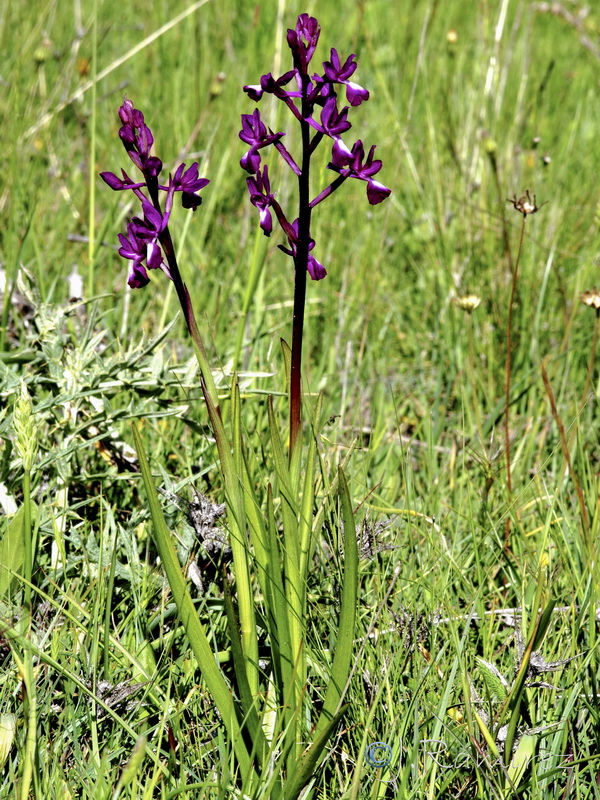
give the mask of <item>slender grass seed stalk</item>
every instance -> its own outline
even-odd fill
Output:
[[[505,429],[505,452],[506,458],[508,502],[510,507],[512,496],[512,485],[510,443],[510,421],[509,417],[512,361],[512,331],[513,311],[517,285],[518,273],[522,251],[526,219],[528,215],[535,213],[543,206],[537,206],[535,194],[531,199],[530,193],[527,189],[524,195],[517,200],[516,194],[512,200],[507,200],[517,211],[523,215],[518,250],[512,273],[511,291],[509,302],[507,326],[507,338],[505,372],[505,413],[504,417]],[[505,528],[505,550],[508,551],[510,538],[510,510],[506,517]]]

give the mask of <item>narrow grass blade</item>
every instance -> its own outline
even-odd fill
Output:
[[[284,718],[286,727],[296,709],[289,707],[293,696],[294,666],[292,654],[292,646],[288,620],[288,610],[284,584],[281,569],[274,511],[272,490],[269,485],[267,500],[267,518],[270,562],[269,571],[269,589],[267,605],[267,612],[270,622],[273,664],[276,681],[279,691],[279,700],[284,710]]]
[[[538,618],[524,653],[523,658],[512,689],[508,698],[506,707],[511,711],[509,722],[504,754],[504,762],[508,767],[511,757],[518,724],[521,717],[521,703],[524,698],[525,684],[532,652],[540,645],[547,631],[556,601],[551,601]]]

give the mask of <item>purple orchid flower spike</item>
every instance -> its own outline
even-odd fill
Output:
[[[312,254],[315,242],[311,235],[312,212],[350,177],[366,181],[368,202],[373,205],[380,203],[390,194],[390,190],[372,177],[381,169],[381,161],[374,159],[374,146],[365,159],[363,144],[358,141],[351,150],[341,138],[351,127],[348,117],[349,111],[369,99],[369,92],[351,79],[357,69],[356,56],[352,53],[342,65],[337,49],[331,48],[329,60],[323,63],[323,74],[309,74],[309,64],[315,53],[320,34],[319,22],[307,14],[300,14],[294,28],[287,31],[287,41],[293,57],[293,68],[278,78],[269,73],[262,76],[259,84],[244,85],[244,92],[257,103],[267,93],[283,101],[300,126],[301,158],[294,158],[281,141],[284,133],[273,134],[261,120],[258,109],[251,115],[242,115],[242,129],[239,136],[249,147],[239,164],[251,177],[246,178],[251,202],[259,210],[260,226],[266,236],[271,235],[273,227],[272,211],[287,238],[287,246],[279,245],[280,249],[294,260],[295,271],[290,390],[290,453],[293,449],[301,427],[301,368],[303,328],[307,274],[315,281],[321,281],[328,273]],[[271,189],[266,166],[261,167],[264,150],[270,143],[290,168],[298,182],[298,217],[291,225]],[[325,136],[333,141],[330,168],[338,173],[335,179],[311,200],[311,157]],[[344,90],[348,104],[340,109],[340,95]]]
[[[131,160],[142,173],[143,181],[135,184],[123,169],[121,179],[111,172],[102,172],[101,177],[113,191],[132,190],[142,205],[143,218],[135,217],[127,226],[127,235],[119,234],[119,254],[131,263],[127,283],[133,289],[142,288],[150,282],[147,269],[161,269],[174,284],[189,334],[193,341],[201,372],[203,395],[216,417],[221,417],[219,399],[195,316],[190,295],[180,273],[173,243],[169,229],[169,221],[175,194],[181,192],[182,208],[195,210],[202,203],[198,192],[210,182],[206,179],[199,177],[198,163],[194,162],[186,169],[185,163],[178,166],[174,175],[169,175],[168,186],[160,184],[158,178],[163,166],[162,161],[150,153],[155,140],[150,129],[145,123],[143,113],[132,104],[126,97],[118,112],[122,124],[119,135]],[[164,211],[161,202],[161,192],[165,192]]]
[[[131,160],[142,173],[144,179],[136,184],[123,169],[121,178],[111,172],[103,172],[99,174],[110,188],[116,191],[132,190],[142,204],[143,220],[137,217],[128,225],[127,236],[119,234],[120,247],[119,254],[132,262],[128,283],[132,288],[141,288],[149,283],[147,269],[160,269],[176,284],[179,298],[183,305],[187,302],[186,291],[179,273],[168,228],[168,224],[175,193],[181,192],[182,208],[195,210],[203,202],[198,192],[210,182],[200,176],[197,162],[192,163],[187,170],[185,163],[181,164],[165,186],[158,182],[158,177],[163,167],[162,160],[150,154],[154,141],[152,131],[145,123],[143,114],[126,97],[118,112],[122,125],[118,133]],[[164,214],[161,209],[160,192],[166,192]]]
[[[355,54],[350,55],[342,66],[336,49],[332,48],[330,60],[323,63],[324,71],[324,78],[331,83],[335,83],[345,85],[347,101],[354,107],[369,99],[369,92],[360,85],[349,80],[355,71],[358,65],[354,62]]]

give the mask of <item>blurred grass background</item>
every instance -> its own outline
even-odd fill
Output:
[[[122,718],[168,719],[183,754],[163,780],[159,741],[153,768],[126,789],[133,796],[229,797],[226,743],[208,738],[197,721],[211,709],[185,653],[172,650],[176,629],[162,639],[167,620],[137,484],[85,441],[95,437],[47,411],[59,370],[73,363],[79,421],[94,413],[118,436],[130,442],[127,418],[162,409],[171,418],[146,420],[144,428],[154,465],[175,483],[194,475],[219,497],[214,457],[181,319],[149,361],[119,369],[119,356],[166,325],[177,311],[176,299],[160,273],[144,291],[126,292],[126,266],[116,251],[117,236],[132,208],[100,182],[98,172],[130,167],[118,139],[118,108],[125,94],[144,112],[166,167],[198,159],[211,183],[195,216],[174,213],[172,228],[187,282],[223,389],[236,362],[244,391],[244,423],[258,454],[266,432],[265,394],[284,392],[279,337],[290,338],[291,263],[259,231],[240,167],[239,115],[255,109],[240,87],[289,68],[285,32],[301,11],[316,15],[323,29],[316,61],[327,59],[330,47],[358,54],[356,80],[371,91],[371,100],[353,113],[353,137],[376,145],[391,200],[369,208],[361,182],[349,182],[314,213],[315,254],[330,274],[308,288],[305,364],[306,389],[325,392],[322,458],[331,469],[358,435],[350,470],[355,506],[394,521],[383,538],[396,547],[364,565],[361,614],[365,634],[380,606],[382,635],[369,640],[353,686],[353,707],[312,797],[341,797],[362,782],[370,796],[502,796],[492,780],[480,791],[481,765],[440,769],[418,749],[424,738],[443,738],[446,747],[472,752],[473,739],[448,722],[448,706],[462,707],[478,654],[509,675],[515,664],[514,644],[497,616],[474,629],[458,621],[459,614],[530,605],[540,570],[548,570],[553,597],[571,611],[558,615],[546,655],[549,660],[587,653],[560,673],[560,691],[537,690],[533,725],[557,723],[543,744],[553,756],[584,760],[579,768],[523,783],[522,797],[597,796],[597,563],[599,442],[596,405],[598,370],[590,365],[595,314],[579,302],[580,292],[598,285],[600,16],[597,9],[522,0],[346,3],[231,2],[169,2],[12,2],[0,8],[1,63],[0,72],[0,256],[4,274],[3,353],[39,352],[34,360],[3,357],[2,398],[8,409],[17,377],[25,376],[39,405],[47,467],[37,473],[41,550],[59,540],[51,518],[60,518],[68,559],[58,572],[48,552],[41,586],[56,606],[68,605],[73,618],[50,632],[57,664],[40,687],[38,797],[111,797],[134,741],[119,722],[97,721],[72,682],[72,673],[86,681],[103,654],[94,655],[93,630],[109,606],[122,652],[109,680],[152,679],[148,711],[122,709]],[[501,432],[510,269],[507,249],[515,256],[522,219],[505,200],[530,189],[545,206],[526,223],[514,323],[512,407],[513,496],[508,503]],[[53,356],[10,305],[22,265],[34,277],[37,307],[65,309]],[[357,759],[367,718],[372,739],[394,743],[399,793],[389,795]],[[540,372],[544,358],[592,523],[587,538]],[[315,648],[326,640],[336,576],[324,560],[314,574]],[[67,316],[68,276],[74,266],[83,275],[86,299],[99,296],[83,323]],[[6,648],[0,700],[8,713],[19,691],[18,673]],[[271,159],[271,181],[284,208],[294,195],[290,175]],[[202,599],[201,612],[214,623],[216,648],[225,631],[217,592]],[[19,501],[7,433],[3,440],[2,486]],[[20,761],[15,748],[6,762],[0,797],[13,797]],[[265,98],[260,111],[275,131],[291,129],[281,109]],[[102,413],[84,400],[108,379],[117,382]],[[314,178],[315,195],[330,181],[326,152]],[[453,302],[471,292],[482,300],[471,315]],[[511,553],[503,553],[505,515],[513,516]],[[104,588],[111,559],[118,574],[112,598]],[[454,622],[434,626],[429,615],[440,612]],[[115,373],[103,374],[101,359],[113,358]],[[408,635],[428,619],[427,638]],[[413,620],[394,631],[394,613]],[[399,565],[391,600],[383,598]],[[150,375],[146,396],[135,382]],[[102,330],[100,358],[92,335]],[[255,480],[267,482],[258,458]]]

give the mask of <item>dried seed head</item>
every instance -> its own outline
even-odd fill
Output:
[[[517,199],[516,195],[514,195],[513,199],[508,199],[505,201],[512,204],[515,209],[525,217],[530,214],[536,213],[545,203],[543,203],[539,206],[537,206],[536,199],[536,195],[534,194],[532,199],[528,189],[521,198]]]
[[[600,311],[600,290],[595,289],[584,291],[580,296],[581,302],[590,307],[594,308],[597,312]]]
[[[469,295],[459,296],[454,298],[453,302],[460,308],[470,313],[476,309],[481,303],[481,299],[478,295],[472,294],[467,294]]]

